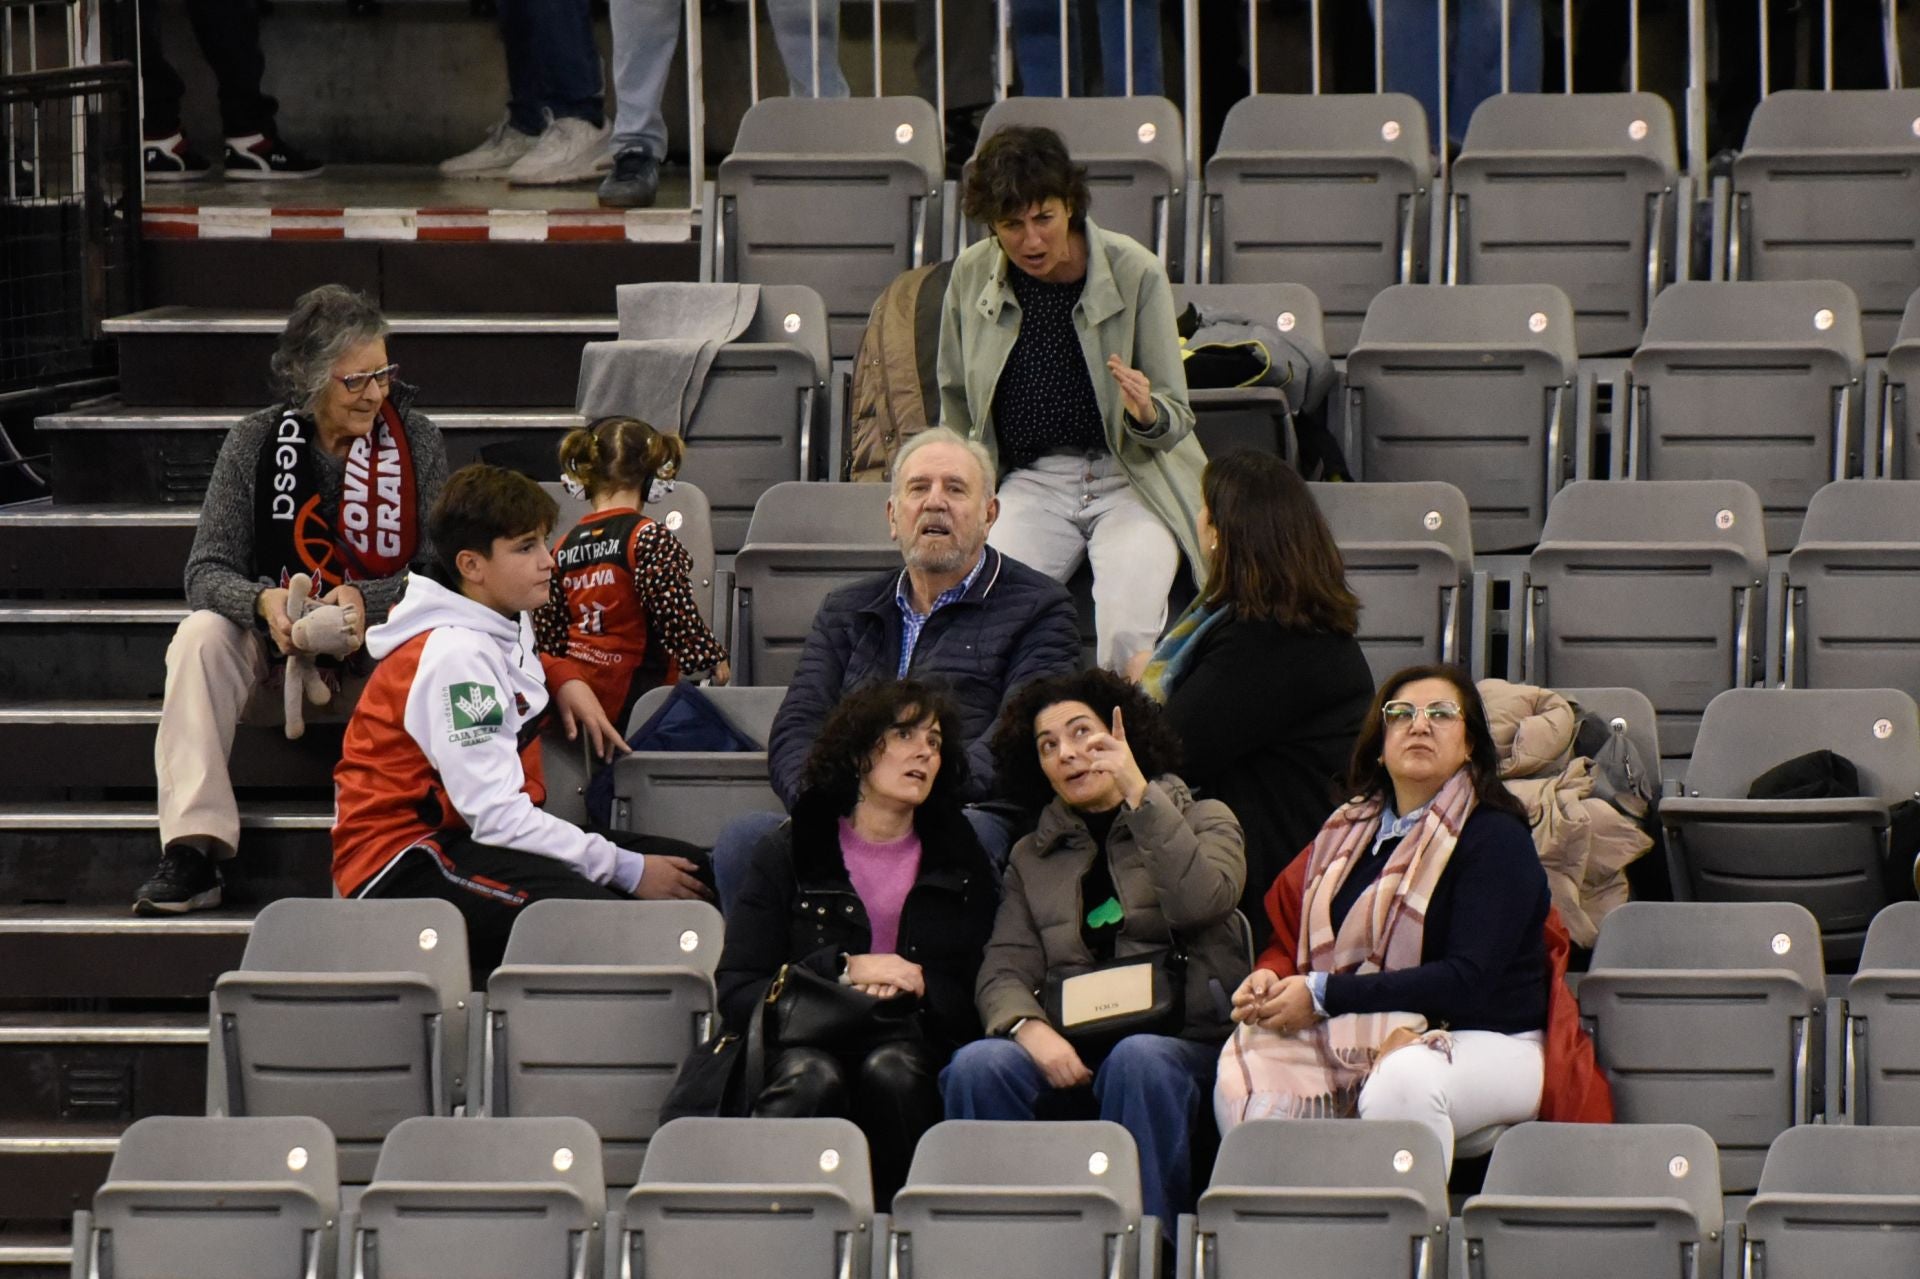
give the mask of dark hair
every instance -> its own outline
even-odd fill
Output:
[[[991,743],[1000,791],[1009,798],[1029,808],[1038,809],[1054,797],[1053,787],[1040,766],[1033,725],[1038,715],[1050,706],[1076,701],[1086,704],[1110,730],[1116,708],[1123,713],[1126,741],[1142,773],[1150,780],[1178,770],[1181,744],[1158,706],[1139,686],[1107,670],[1098,668],[1043,678],[1024,685],[1008,702],[995,728]]]
[[[558,447],[561,472],[579,483],[588,498],[629,488],[637,489],[644,503],[655,477],[672,477],[684,456],[684,443],[679,436],[660,432],[644,421],[630,416],[607,416],[569,432]]]
[[[1202,482],[1203,495],[1218,541],[1208,552],[1207,602],[1233,605],[1239,616],[1273,621],[1291,629],[1327,631],[1351,636],[1357,631],[1360,602],[1346,584],[1343,561],[1328,524],[1305,483],[1291,466],[1273,454],[1248,450],[1217,457],[1206,465]]]
[[[1371,798],[1384,796],[1392,783],[1384,761],[1385,729],[1382,707],[1405,686],[1426,679],[1445,680],[1456,689],[1469,742],[1468,765],[1478,806],[1505,812],[1527,822],[1526,810],[1499,779],[1497,754],[1483,700],[1469,674],[1455,665],[1435,663],[1412,666],[1398,671],[1382,683],[1374,697],[1355,745],[1348,777],[1349,795]]]
[[[553,529],[558,514],[556,502],[535,481],[516,471],[476,462],[452,473],[428,516],[428,534],[444,584],[457,589],[461,578],[455,561],[460,551],[471,550],[491,558],[495,539],[514,538],[536,531],[544,536]]]
[[[966,219],[990,227],[1000,219],[1016,215],[1050,198],[1060,198],[1065,203],[1072,225],[1079,226],[1086,217],[1092,200],[1085,167],[1074,163],[1060,135],[1048,127],[1010,126],[998,130],[981,143],[963,177],[962,208]]]
[[[933,720],[941,733],[940,766],[923,809],[950,810],[957,815],[968,776],[965,746],[957,711],[944,693],[916,680],[892,680],[864,685],[845,695],[831,712],[817,736],[803,768],[802,791],[829,802],[840,815],[851,814],[860,797],[860,784],[870,767],[873,755],[889,730]]]

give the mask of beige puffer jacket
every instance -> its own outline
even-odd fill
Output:
[[[1479,682],[1500,764],[1500,778],[1528,810],[1534,841],[1549,880],[1553,900],[1575,944],[1591,948],[1605,914],[1629,899],[1625,867],[1651,849],[1651,837],[1631,818],[1594,794],[1590,760],[1572,754],[1578,718],[1575,708],[1562,696],[1550,690],[1493,679]]]

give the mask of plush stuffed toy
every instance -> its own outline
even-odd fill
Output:
[[[285,734],[290,741],[300,738],[304,732],[304,704],[309,701],[320,707],[330,703],[333,689],[318,671],[314,657],[321,655],[344,658],[358,648],[361,619],[352,611],[340,605],[321,604],[313,598],[313,582],[308,574],[296,574],[290,579],[287,606],[294,642],[306,655],[290,654],[287,659],[284,684]]]

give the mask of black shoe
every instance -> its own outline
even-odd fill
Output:
[[[660,181],[659,161],[643,148],[630,148],[619,151],[615,158],[613,172],[598,186],[597,201],[603,207],[626,208],[651,207],[655,202]]]
[[[163,138],[143,140],[143,169],[148,182],[184,182],[206,177],[211,172],[211,164],[205,157],[189,147],[182,132],[177,131]]]
[[[212,859],[190,845],[176,844],[165,849],[156,872],[138,889],[133,909],[137,915],[182,914],[199,910],[214,909],[222,904],[222,887],[219,873]]]
[[[228,180],[265,181],[310,178],[324,171],[323,163],[298,151],[276,135],[257,133],[249,136],[227,138],[224,154],[224,175]]]

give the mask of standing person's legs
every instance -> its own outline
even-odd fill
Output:
[[[1010,1120],[1032,1120],[1038,1101],[1047,1088],[1044,1077],[1027,1052],[1010,1038],[986,1038],[962,1046],[939,1076],[939,1086],[947,1119]]]
[[[1191,1134],[1201,1112],[1201,1099],[1210,1097],[1220,1046],[1166,1036],[1139,1034],[1122,1039],[1096,1072],[1093,1086],[1100,1108],[1100,1117],[1123,1125],[1134,1137],[1140,1156],[1143,1211],[1158,1218],[1169,1233],[1178,1213],[1189,1209]]]
[[[1087,461],[1079,456],[1058,455],[1041,458],[1032,465],[1009,473],[999,488],[1000,513],[989,535],[989,544],[1002,553],[1064,584],[1072,577],[1086,554],[1086,537],[1075,523],[1077,512],[1092,499],[1082,483]]]
[[[998,26],[992,5],[948,0],[943,4],[946,106],[949,112],[990,105],[996,89],[992,70]],[[915,0],[916,40],[915,69],[919,95],[934,102],[938,90],[934,0]]]
[[[718,905],[724,915],[729,915],[745,881],[753,854],[761,842],[780,825],[784,818],[780,813],[755,812],[740,815],[728,823],[719,834],[711,854],[714,883]]]
[[[1160,95],[1164,86],[1160,33],[1160,0],[1131,0],[1133,27],[1133,95]],[[1104,89],[1106,96],[1121,96],[1127,93],[1125,36],[1127,0],[1101,0],[1100,17]]]
[[[1386,91],[1409,94],[1420,102],[1428,118],[1429,143],[1437,152],[1439,123],[1438,25],[1436,0],[1373,0],[1374,20],[1382,25]]]
[[[138,5],[138,40],[143,100],[143,128],[147,138],[165,138],[181,130],[181,104],[185,91],[184,82],[164,56],[160,17],[160,6],[157,0],[149,0]]]
[[[1025,96],[1061,96],[1060,0],[1010,0],[1009,21],[1015,61],[1019,74],[1019,91]],[[1078,54],[1080,33],[1075,0],[1065,0],[1070,10],[1068,59],[1074,93],[1080,92],[1082,85]]]
[[[683,9],[675,0],[612,0],[610,11],[612,34],[612,63],[616,109],[614,145],[616,150],[644,149],[658,161],[666,157],[668,137],[661,104],[678,45]]]
[[[155,763],[161,845],[187,844],[219,860],[234,857],[239,838],[239,813],[227,764],[242,711],[269,671],[265,639],[210,610],[196,610],[182,621],[168,647],[162,711],[155,740]]]
[[[1449,109],[1449,131],[1456,144],[1463,139],[1473,111],[1489,97],[1501,92],[1501,0],[1455,0],[1454,45],[1450,62]],[[1542,75],[1542,39],[1539,0],[1510,0],[1509,78],[1512,92],[1539,92]]]
[[[276,101],[262,92],[265,63],[260,43],[259,12],[255,0],[187,0],[186,11],[203,55],[215,74],[224,133],[228,137],[243,137],[255,134],[275,135]]]
[[[1136,653],[1152,649],[1167,621],[1167,597],[1179,567],[1181,551],[1177,540],[1157,516],[1142,503],[1113,459],[1090,466],[1086,483],[1093,499],[1083,510],[1079,521],[1086,530],[1092,568],[1097,642],[1096,661],[1103,668],[1121,672]]]
[[[768,0],[768,8],[777,46],[788,74],[790,95],[844,98],[851,94],[839,60],[839,0]],[[817,93],[815,88],[814,43],[810,29],[816,3],[818,7],[819,56]]]
[[[853,1119],[869,1139],[877,1210],[887,1212],[895,1192],[904,1183],[918,1139],[944,1116],[938,1081],[938,1068],[931,1049],[918,1039],[879,1046],[861,1061],[853,1097]]]
[[[605,123],[604,86],[589,0],[538,0],[531,24],[533,42],[532,56],[540,82],[543,104],[558,119],[580,119],[598,128]]]
[[[535,29],[539,24],[538,0],[498,0],[498,20],[505,53],[509,95],[507,109],[509,124],[518,132],[536,138],[547,128],[543,78],[537,57]]]
[[[1453,1032],[1450,1054],[1416,1043],[1397,1050],[1382,1059],[1359,1093],[1358,1112],[1362,1119],[1410,1119],[1429,1127],[1438,1138],[1450,1174],[1456,1136],[1499,1124],[1513,1124],[1538,1115],[1543,1078],[1542,1034],[1512,1035],[1470,1030]]]

